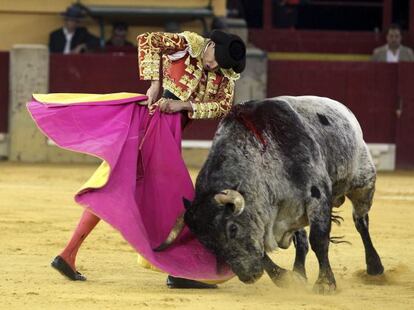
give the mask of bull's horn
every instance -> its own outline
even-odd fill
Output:
[[[245,201],[243,197],[238,191],[229,189],[226,189],[215,195],[214,198],[219,205],[233,204],[234,206],[234,215],[236,216],[240,215],[243,211],[245,207]]]
[[[180,234],[184,228],[185,225],[184,220],[184,211],[177,219],[175,224],[168,236],[166,240],[159,246],[157,248],[153,249],[153,251],[158,252],[162,251],[168,248],[176,239]]]

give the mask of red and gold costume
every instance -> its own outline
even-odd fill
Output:
[[[234,82],[241,76],[230,69],[219,69],[216,71],[208,71],[204,70],[202,60],[203,52],[209,40],[197,34],[188,31],[179,34],[156,32],[151,32],[142,34],[137,37],[138,49],[139,71],[140,78],[144,80],[159,80],[160,76],[160,66],[162,58],[163,76],[163,88],[169,91],[178,98],[183,101],[190,101],[194,111],[189,113],[191,119],[222,118],[230,109],[233,101],[234,93]]]

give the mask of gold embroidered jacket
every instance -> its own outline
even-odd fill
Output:
[[[156,32],[150,32],[142,34],[137,37],[138,49],[139,73],[141,79],[146,80],[159,80],[160,76],[160,66],[162,58],[163,76],[162,86],[183,101],[191,101],[194,112],[189,113],[189,117],[194,119],[215,118],[219,118],[225,115],[231,107],[234,95],[234,82],[241,76],[230,69],[221,69],[215,72],[208,72],[203,69],[202,56],[203,52],[208,40],[197,34],[187,31],[179,34]]]

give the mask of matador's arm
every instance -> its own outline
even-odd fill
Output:
[[[168,55],[174,54],[176,52],[181,51],[186,49],[187,43],[184,37],[178,34],[161,32],[149,32],[141,34],[137,38],[138,52],[139,74],[141,80],[159,80],[159,75],[161,54]]]

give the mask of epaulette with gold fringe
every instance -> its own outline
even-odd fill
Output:
[[[189,46],[189,52],[191,57],[199,57],[203,51],[204,48],[208,41],[208,40],[196,33],[188,31],[185,31],[180,34],[184,37],[187,42]]]

